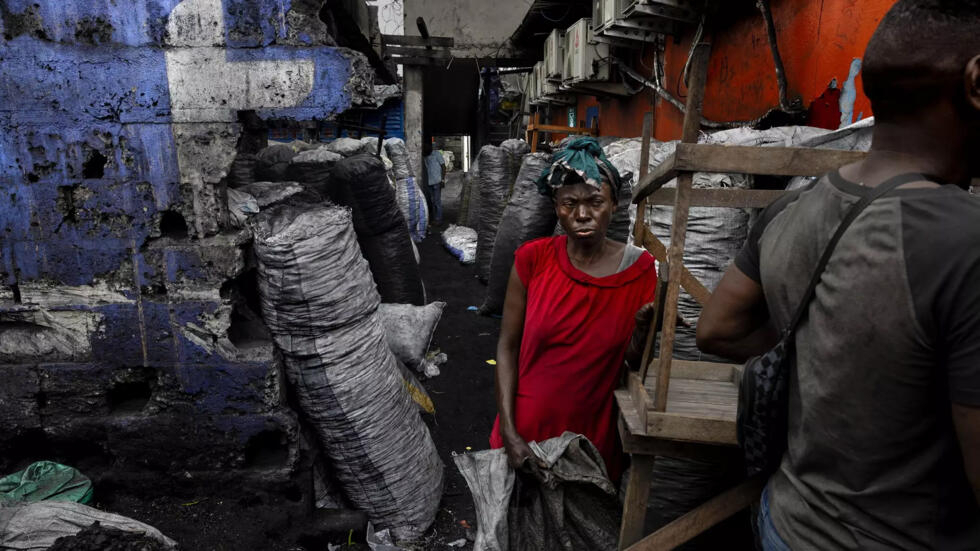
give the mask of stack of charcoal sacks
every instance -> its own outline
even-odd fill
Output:
[[[421,242],[426,235],[428,227],[428,206],[422,188],[413,173],[404,141],[398,138],[389,138],[384,141],[384,150],[392,165],[391,173],[393,177],[396,197],[399,208],[407,223],[411,237],[416,242]]]
[[[408,228],[396,201],[394,189],[388,184],[386,170],[383,162],[375,156],[363,154],[339,160],[333,168],[327,196],[333,201],[352,209],[354,225],[361,250],[368,262],[383,302],[390,303],[425,305],[425,293]]]
[[[279,204],[254,216],[249,223],[255,238],[259,287],[264,317],[283,359],[286,375],[305,417],[310,423],[346,497],[357,508],[365,511],[378,529],[389,528],[398,539],[412,540],[420,536],[433,522],[443,492],[443,467],[433,442],[403,384],[396,361],[387,344],[378,309],[381,300],[356,241],[349,209],[327,204],[302,205]]]
[[[540,193],[537,186],[537,180],[550,165],[552,156],[547,153],[531,153],[525,156],[508,202],[499,223],[492,252],[486,298],[479,312],[485,315],[498,314],[502,312],[509,276],[514,260],[514,253],[521,244],[533,239],[550,235],[556,223],[555,209],[551,197]]]
[[[512,140],[503,141],[500,147],[490,145],[481,148],[478,159],[480,169],[479,188],[479,207],[477,256],[476,261],[478,278],[485,283],[489,281],[490,265],[498,226],[524,157],[529,151],[529,146],[522,140]]]

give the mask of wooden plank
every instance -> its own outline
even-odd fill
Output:
[[[583,134],[592,134],[592,128],[580,127],[570,127],[558,125],[535,124],[535,128],[540,131],[547,132]]]
[[[442,58],[447,59],[451,58],[452,54],[448,48],[430,49],[418,47],[404,46],[385,46],[384,54],[407,56]]]
[[[700,189],[696,188],[692,190],[691,207],[764,208],[787,192],[783,190],[764,190],[750,189],[718,188]],[[640,201],[655,205],[674,205],[676,194],[675,188],[662,188]]]
[[[732,382],[733,374],[733,370],[742,367],[738,364],[723,363],[717,362],[695,361],[674,359],[671,375],[674,379],[691,379],[711,381],[723,381]],[[655,377],[655,375],[651,375],[648,379]],[[658,362],[659,358],[652,360]]]
[[[638,373],[630,372],[628,379],[628,389],[632,403],[636,409],[639,423],[641,427],[645,427],[647,423],[647,413],[651,407],[653,401],[649,399],[649,394],[643,382],[644,379]]]
[[[627,548],[642,538],[654,461],[654,455],[633,455],[629,481],[626,490],[618,549],[622,550]]]
[[[650,144],[652,139],[653,127],[653,112],[646,112],[643,119],[639,168],[637,178],[641,179],[648,173],[650,150]],[[645,200],[638,203],[636,219],[634,223],[634,246],[643,246],[643,232],[646,227],[645,220],[646,204]]]
[[[683,173],[677,180],[677,190],[671,234],[671,242],[667,254],[667,262],[669,271],[661,343],[661,360],[658,367],[658,383],[654,399],[654,410],[660,412],[666,411],[672,357],[681,280],[684,272],[683,255],[686,237],[693,173]],[[691,60],[691,70],[685,117],[682,128],[682,143],[695,143],[698,138],[711,46],[707,43],[696,44]]]
[[[539,139],[539,135],[538,126],[540,122],[540,111],[535,111],[532,119],[532,123],[528,130],[531,132],[531,151],[532,153],[536,152]]]
[[[416,57],[403,56],[401,57],[390,57],[389,59],[396,64],[408,66],[443,66],[448,62],[448,58]]]
[[[862,160],[867,156],[867,152],[791,147],[736,146],[713,144],[678,144],[675,154],[674,169],[680,171],[691,171],[725,173],[740,173],[785,176],[798,176],[819,175],[844,165]]]
[[[866,158],[867,152],[790,147],[731,146],[712,144],[678,143],[674,154],[662,163],[651,173],[638,181],[633,193],[633,203],[637,202],[655,192],[683,171],[754,174],[783,176],[816,176],[850,163]]]
[[[423,47],[429,46],[436,47],[454,47],[454,38],[450,37],[434,37],[424,38],[420,36],[389,35],[382,35],[383,42],[387,45],[422,46]]]
[[[698,417],[687,413],[683,414],[655,411],[647,411],[647,427],[646,434],[651,437],[707,444],[737,446],[736,427],[734,419],[728,420],[704,417]]]
[[[618,428],[624,452],[631,454],[697,459],[707,461],[714,461],[737,460],[741,455],[741,449],[728,446],[707,445],[687,442],[681,442],[647,437],[641,432],[635,432],[634,428],[638,422],[634,410],[630,413],[621,405],[621,414],[618,421]]]
[[[682,266],[681,275],[681,285],[702,307],[706,304],[711,295],[711,293],[686,267]],[[654,235],[648,229],[644,229],[644,235],[643,246],[656,258],[661,262],[667,262],[668,252],[666,246]]]
[[[687,542],[708,529],[758,501],[766,481],[765,477],[757,476],[738,485],[711,499],[695,509],[687,513],[628,548],[628,551],[659,551],[673,549]]]

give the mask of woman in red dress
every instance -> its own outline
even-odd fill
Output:
[[[530,241],[518,249],[508,285],[497,352],[496,385],[498,415],[489,441],[493,448],[505,448],[511,466],[518,469],[527,459],[536,459],[526,442],[544,440],[569,431],[585,435],[600,451],[611,479],[618,480],[622,470],[622,453],[617,432],[613,393],[619,383],[624,359],[634,366],[639,362],[643,341],[651,319],[656,282],[655,261],[645,250],[608,239],[606,234],[620,188],[620,177],[592,137],[574,140],[540,181],[542,189],[553,196],[557,215],[566,235]]]

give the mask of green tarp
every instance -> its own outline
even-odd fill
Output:
[[[71,501],[85,504],[91,500],[93,492],[91,481],[76,469],[50,461],[40,461],[32,464],[22,471],[0,478],[0,504],[17,502],[60,501]]]

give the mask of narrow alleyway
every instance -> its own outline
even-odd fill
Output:
[[[496,413],[493,393],[494,369],[486,360],[494,358],[500,323],[498,319],[480,316],[466,308],[481,305],[486,287],[476,280],[473,267],[460,264],[443,246],[439,235],[444,226],[432,231],[419,246],[421,259],[420,266],[429,301],[445,301],[446,306],[432,343],[432,349],[438,348],[448,356],[448,362],[442,366],[440,375],[424,382],[436,407],[436,417],[426,416],[434,440],[447,469],[446,490],[441,510],[434,529],[433,541],[451,542],[466,536],[466,528],[459,522],[465,520],[469,526],[476,527],[473,504],[465,482],[452,461],[452,454],[487,448],[490,429]],[[446,221],[455,221],[459,204],[460,178],[451,178],[443,194]]]

